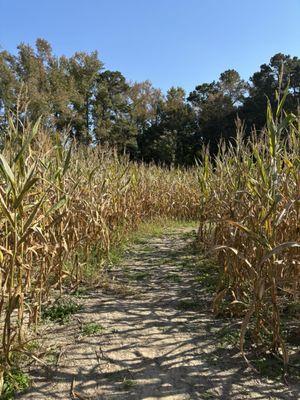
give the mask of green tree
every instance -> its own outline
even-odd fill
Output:
[[[27,116],[33,120],[37,120],[42,115],[47,120],[51,110],[49,98],[50,92],[49,82],[47,78],[47,66],[45,62],[44,54],[41,52],[39,47],[37,48],[37,52],[30,46],[23,43],[18,46],[18,52],[16,60],[16,72],[19,80],[25,84],[28,100],[29,98]],[[36,45],[39,45],[38,40]]]
[[[129,96],[132,107],[132,113],[131,113],[133,120],[137,127],[139,135],[142,135],[146,129],[153,124],[158,122],[157,119],[159,114],[159,110],[164,100],[163,94],[160,89],[154,88],[152,83],[148,80],[141,82],[136,82],[131,85],[129,91]]]
[[[93,112],[94,134],[94,138],[97,143],[106,143],[116,147],[120,152],[127,151],[134,155],[137,150],[136,138],[137,130],[131,115],[132,107],[130,103],[129,92],[130,88],[121,72],[108,70],[101,73],[97,76],[93,102]]]
[[[18,80],[15,72],[16,68],[16,61],[15,57],[10,54],[6,51],[2,51],[0,54],[0,132],[3,132],[7,125],[7,119],[9,111],[15,111],[17,94],[20,88],[20,84]]]
[[[286,111],[291,111],[295,112],[299,106],[300,98],[300,60],[296,57],[291,58],[289,55],[278,53],[271,58],[269,64],[264,64],[260,66],[260,70],[254,73],[250,79],[249,97],[245,99],[243,107],[241,107],[241,116],[246,122],[249,131],[255,124],[256,128],[261,129],[266,123],[265,111],[268,98],[273,109],[277,107],[276,91],[283,92],[285,88],[289,85],[289,93],[285,102],[285,107]]]
[[[173,87],[168,90],[165,100],[161,101],[156,110],[156,116],[152,123],[145,129],[143,133],[139,138],[139,145],[142,158],[146,161],[153,161],[169,164],[173,163],[178,164],[190,163],[194,162],[195,152],[194,140],[195,136],[195,115],[190,105],[186,103],[185,92],[181,87]]]
[[[99,74],[103,68],[103,63],[98,58],[97,52],[93,52],[89,54],[82,52],[76,52],[71,58],[62,60],[69,75],[70,83],[69,82],[70,98],[70,107],[74,112],[71,123],[71,132],[74,137],[80,141],[90,142],[92,138],[91,134],[92,134],[91,130],[93,114],[93,106],[97,83]]]
[[[195,90],[190,93],[188,100],[191,104],[197,116],[197,134],[198,140],[206,144],[210,144],[211,151],[215,152],[221,138],[229,139],[235,136],[235,120],[237,113],[247,94],[248,89],[248,85],[240,76],[236,70],[227,70],[221,74],[217,82],[206,83],[196,86]]]

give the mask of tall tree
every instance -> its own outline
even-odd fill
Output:
[[[20,84],[18,80],[15,72],[16,68],[16,61],[15,57],[10,54],[6,51],[2,51],[0,54],[0,130],[3,130],[7,125],[7,119],[9,111],[15,111],[16,101],[17,95],[20,88]]]
[[[120,72],[105,70],[103,65],[96,52],[89,53],[79,52],[70,57],[54,55],[50,44],[45,39],[37,39],[34,48],[21,42],[15,55],[4,50],[0,52],[0,142],[4,138],[7,131],[9,111],[16,113],[18,108],[20,118],[28,118],[33,121],[42,116],[44,127],[50,130],[65,131],[82,143],[106,143],[117,148],[121,152],[128,151],[132,158],[165,163],[191,164],[198,155],[202,144],[209,144],[212,152],[216,151],[220,138],[230,139],[235,136],[235,120],[238,115],[244,121],[248,133],[254,125],[260,130],[265,124],[265,111],[268,98],[274,110],[279,97],[288,85],[289,87],[284,109],[296,113],[300,103],[300,59],[279,53],[274,55],[268,63],[261,65],[260,69],[252,75],[249,83],[243,81],[237,71],[230,69],[223,72],[217,81],[199,84],[186,98],[184,90],[179,87],[171,87],[165,96],[148,81],[130,84]],[[22,108],[22,104],[27,104],[26,111]]]
[[[166,164],[177,163],[175,164],[191,163],[194,161],[195,151],[194,141],[195,135],[195,115],[190,105],[186,104],[185,91],[179,87],[173,87],[168,90],[165,100],[160,102],[156,112],[156,117],[139,138],[139,145],[142,157],[146,162],[152,160]]]
[[[129,86],[124,77],[120,72],[107,70],[97,75],[93,105],[94,137],[97,143],[107,143],[117,147],[119,151],[128,151],[135,154],[137,150],[136,138],[137,130],[131,116],[132,109],[129,96]]]
[[[42,53],[37,48],[37,52],[30,46],[23,43],[18,46],[18,52],[16,60],[16,72],[19,80],[25,84],[29,101],[28,104],[28,116],[33,120],[37,120],[42,114],[46,120],[50,113],[50,103],[49,99],[50,91],[49,83],[47,75],[47,67]]]
[[[71,80],[71,93],[70,104],[73,110],[75,111],[72,122],[72,132],[73,136],[82,141],[91,141],[92,109],[92,105],[94,101],[96,87],[99,74],[103,68],[103,63],[98,58],[97,52],[93,52],[89,54],[82,52],[77,52],[69,59],[64,61]]]
[[[259,130],[265,125],[266,121],[265,112],[268,99],[273,109],[277,107],[276,91],[282,94],[285,88],[289,85],[289,93],[286,99],[285,106],[285,110],[296,112],[298,106],[300,101],[300,60],[296,57],[291,58],[289,55],[278,53],[271,58],[269,64],[264,64],[260,66],[260,70],[254,73],[250,79],[250,85],[249,96],[245,99],[241,115],[245,121],[249,131],[255,125]]]
[[[188,100],[191,104],[197,116],[198,136],[199,140],[206,144],[210,144],[212,153],[216,151],[220,138],[229,138],[235,136],[235,120],[239,107],[243,102],[247,93],[248,87],[247,83],[241,79],[237,71],[233,70],[227,70],[221,74],[217,82],[206,83],[196,86],[195,90],[190,93]]]
[[[153,124],[158,122],[157,120],[159,112],[157,111],[160,109],[164,99],[163,95],[160,89],[154,88],[152,83],[148,80],[141,82],[136,82],[131,85],[129,91],[129,95],[132,106],[132,117],[136,126],[137,124],[138,133],[142,135],[145,129],[146,129]]]

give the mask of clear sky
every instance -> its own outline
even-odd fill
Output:
[[[156,87],[160,87],[165,91],[172,85],[181,86],[190,92],[196,84],[216,80],[220,73],[229,68],[234,68],[246,79],[274,54],[280,52],[300,57],[300,0],[0,0],[0,46],[14,53],[19,42],[34,44],[36,37],[46,38],[52,45],[56,55],[64,54],[69,56],[78,50],[87,51],[98,50],[100,58],[108,69],[121,71],[127,79],[139,81],[150,79]]]

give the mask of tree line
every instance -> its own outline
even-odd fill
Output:
[[[165,95],[149,81],[139,82],[128,82],[121,72],[106,70],[96,51],[91,53],[77,52],[71,57],[54,55],[50,44],[45,39],[37,39],[34,48],[21,42],[15,55],[5,50],[0,52],[0,132],[2,140],[6,135],[10,114],[36,121],[41,115],[44,128],[51,131],[55,130],[75,138],[79,143],[114,146],[120,152],[127,152],[132,159],[169,164],[191,165],[199,157],[203,144],[210,146],[210,150],[214,153],[221,138],[228,140],[235,137],[237,117],[243,122],[246,135],[254,128],[258,131],[264,127],[267,98],[275,110],[277,100],[275,93],[289,87],[284,109],[296,113],[300,103],[300,58],[280,53],[275,55],[246,81],[242,79],[237,71],[230,69],[223,72],[217,81],[197,85],[193,91],[187,95],[182,87],[171,87]],[[20,109],[21,102],[26,103],[26,108]]]

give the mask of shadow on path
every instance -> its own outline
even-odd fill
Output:
[[[279,382],[272,382],[265,379],[260,379],[249,370],[235,349],[226,349],[218,345],[217,332],[226,322],[213,319],[209,309],[209,301],[207,293],[195,279],[193,271],[189,267],[195,260],[195,256],[186,246],[186,236],[182,230],[175,234],[151,239],[145,244],[136,245],[127,256],[121,269],[113,271],[114,279],[131,288],[131,295],[123,296],[98,289],[83,296],[83,308],[67,326],[49,326],[44,339],[45,343],[60,349],[56,367],[44,368],[35,365],[31,367],[30,373],[34,381],[34,385],[29,392],[18,397],[24,399],[103,399],[120,400],[135,399],[139,400],[162,399],[182,400],[187,399],[226,399],[230,400],[255,399],[300,399],[299,387],[286,387]],[[79,334],[80,325],[88,322],[98,323],[104,328],[101,333],[93,336],[83,337]],[[189,301],[191,308],[181,306],[183,301]]]

